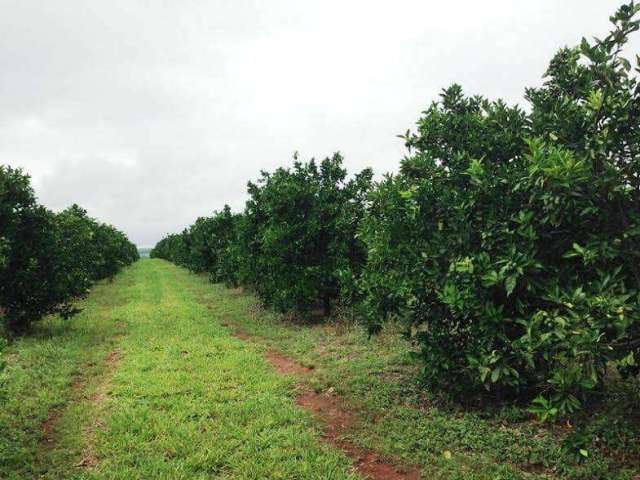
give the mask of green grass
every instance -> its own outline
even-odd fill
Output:
[[[51,317],[38,324],[33,333],[13,343],[6,351],[7,368],[3,375],[3,387],[0,391],[0,479],[21,479],[36,478],[44,474],[60,460],[54,449],[42,444],[42,424],[51,416],[57,416],[83,392],[73,386],[83,384],[90,391],[95,381],[103,372],[105,364],[102,360],[118,341],[119,336],[126,330],[127,292],[134,280],[128,272],[118,277],[116,284],[99,284],[85,301],[80,302],[84,311],[70,322]],[[66,449],[69,456],[79,455],[78,431],[70,415],[59,426],[66,427],[70,437],[60,438],[59,450]],[[81,411],[74,409],[73,415],[82,415]],[[58,437],[57,432],[53,432],[53,436]]]
[[[194,278],[165,262],[148,260],[139,262],[119,276],[113,284],[100,285],[83,304],[85,311],[67,324],[51,318],[40,325],[35,336],[18,341],[10,347],[6,398],[1,405],[2,457],[0,461],[0,479],[42,478],[159,479],[278,479],[351,479],[350,464],[343,454],[323,444],[308,414],[295,407],[293,380],[277,375],[262,357],[261,349],[235,339],[218,321],[221,314],[198,303],[187,286]],[[52,445],[41,445],[42,424],[54,409],[61,411]],[[94,365],[86,372],[87,384],[79,388],[76,381],[86,365]]]
[[[120,274],[113,283],[100,283],[81,304],[84,312],[67,322],[51,317],[40,323],[33,334],[8,346],[4,396],[0,401],[0,479],[277,479],[355,479],[347,457],[320,441],[319,425],[295,405],[295,380],[276,374],[263,357],[268,346],[276,349],[315,369],[307,381],[318,391],[334,389],[361,418],[349,433],[349,440],[400,464],[419,464],[425,479],[594,479],[631,480],[640,470],[640,426],[637,385],[615,385],[606,393],[608,401],[590,410],[571,425],[542,426],[517,408],[466,409],[424,389],[419,383],[419,368],[409,356],[409,348],[392,326],[371,340],[359,326],[346,321],[302,326],[259,308],[252,295],[208,283],[206,279],[159,260],[142,260]],[[256,341],[242,341],[230,335],[235,327],[251,335]],[[42,424],[52,418],[48,441],[43,443]],[[580,460],[579,448],[588,449],[588,458]]]

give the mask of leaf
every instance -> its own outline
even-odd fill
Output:
[[[620,57],[619,60],[623,68],[628,72],[631,70],[631,65],[629,61],[625,58],[624,57]]]
[[[585,37],[583,37],[581,41],[580,48],[582,53],[588,56],[591,52],[591,47],[589,43]]]
[[[507,294],[509,297],[515,288],[517,283],[517,277],[514,275],[510,275],[505,281],[505,287]]]

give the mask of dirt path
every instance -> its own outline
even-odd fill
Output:
[[[264,356],[277,372],[283,375],[292,375],[300,380],[301,392],[296,399],[296,404],[311,413],[322,424],[324,441],[332,446],[341,450],[352,460],[354,469],[361,475],[372,480],[417,480],[421,478],[419,470],[415,467],[403,468],[384,460],[374,451],[357,446],[344,438],[359,420],[357,413],[347,407],[342,399],[332,392],[316,392],[304,383],[305,378],[312,374],[314,370],[269,347]],[[236,337],[246,342],[260,342],[260,339],[255,338],[243,331],[236,325],[225,321],[225,326],[232,328]]]

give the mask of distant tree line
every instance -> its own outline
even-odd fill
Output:
[[[319,309],[328,314],[335,304],[358,307],[374,333],[391,317],[404,323],[425,364],[424,375],[428,383],[462,393],[485,390],[503,398],[528,398],[539,417],[552,419],[575,411],[602,383],[611,364],[624,376],[638,375],[640,358],[640,115],[639,57],[634,67],[621,53],[630,34],[639,29],[634,2],[621,7],[611,19],[614,28],[607,37],[560,50],[552,59],[541,87],[527,89],[528,110],[464,93],[458,84],[447,88],[419,119],[416,130],[402,136],[410,153],[401,161],[399,171],[373,183],[370,169],[349,177],[338,154],[319,162],[313,160],[262,174],[257,182],[248,184],[249,199],[243,213],[232,213],[228,207],[159,242],[151,253],[197,272],[209,272],[213,281],[252,287],[264,303],[282,311],[308,312]]]
[[[124,266],[132,263],[139,258],[137,249],[127,238],[125,234],[88,216],[86,211],[75,204],[60,213],[54,213],[37,202],[28,176],[19,169],[0,165],[0,317],[9,333],[23,333],[28,330],[32,323],[48,314],[57,313],[67,318],[79,312],[73,301],[87,293],[92,283],[98,280],[112,277]]]

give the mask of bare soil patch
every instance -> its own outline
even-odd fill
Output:
[[[340,397],[329,393],[319,393],[311,391],[307,391],[297,397],[296,403],[303,408],[311,412],[316,419],[320,420],[324,427],[323,436],[326,442],[342,450],[353,462],[355,470],[362,475],[374,480],[417,480],[421,479],[419,470],[415,468],[400,468],[384,460],[374,451],[357,446],[343,438],[357,421],[357,414],[345,408]]]
[[[233,336],[241,340],[246,341],[252,341],[254,340],[251,336],[244,332],[239,330],[238,330],[233,333]]]
[[[55,444],[55,429],[61,414],[61,410],[56,410],[51,412],[48,418],[43,422],[41,426],[42,430],[42,436],[40,441],[40,445],[47,448],[52,448]]]
[[[341,450],[352,460],[354,470],[360,474],[372,480],[421,480],[420,471],[415,467],[405,468],[396,466],[384,460],[375,452],[355,445],[344,438],[358,421],[357,413],[347,408],[340,397],[328,392],[318,393],[311,390],[304,390],[296,399],[297,405],[309,411],[323,426],[323,439],[331,445]],[[314,370],[273,349],[269,349],[266,354],[266,359],[280,374],[293,375],[302,378],[311,374]],[[240,329],[235,325],[227,325],[235,329],[233,336],[244,341],[256,341],[253,337]]]
[[[309,374],[315,369],[303,365],[284,355],[274,350],[271,349],[266,352],[266,357],[270,364],[280,373],[288,375],[304,376]]]

